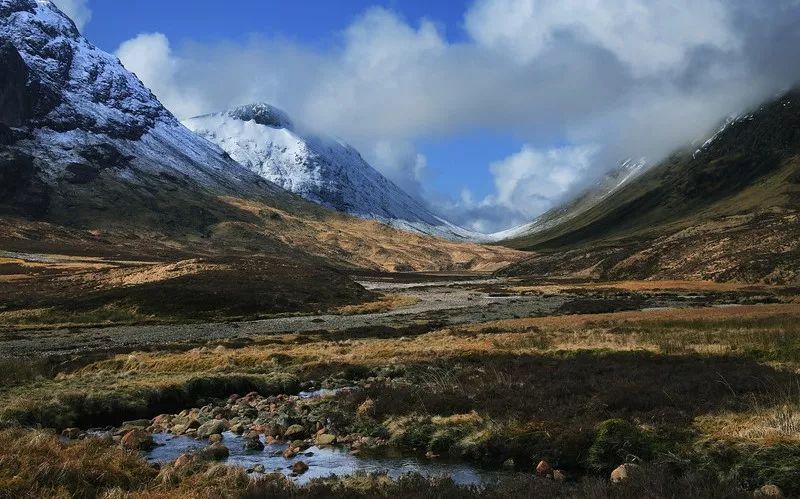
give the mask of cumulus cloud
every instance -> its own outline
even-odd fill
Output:
[[[79,30],[82,31],[86,24],[91,20],[92,12],[88,4],[88,0],[53,0],[53,3],[63,12],[73,20]]]
[[[495,231],[499,225],[504,227],[528,222],[557,203],[587,172],[597,151],[595,147],[584,146],[555,148],[541,150],[524,144],[521,150],[503,159],[491,163],[489,167],[494,179],[494,193],[481,199],[476,199],[470,190],[463,189],[458,200],[437,199],[434,204],[451,218],[469,229],[481,232]]]
[[[427,19],[409,21],[389,10],[373,7],[354,20],[331,48],[319,49],[280,39],[253,36],[243,42],[186,42],[173,47],[163,35],[145,33],[123,44],[117,52],[124,64],[135,72],[180,119],[254,101],[266,101],[283,108],[305,126],[342,137],[359,149],[368,161],[405,189],[426,200],[440,212],[465,225],[486,230],[501,229],[544,211],[625,158],[647,156],[653,163],[680,145],[703,136],[728,114],[742,110],[800,80],[800,4],[795,0],[756,2],[744,0],[478,0],[463,14],[467,40],[450,42],[440,27]],[[467,191],[455,200],[434,192],[426,186],[426,161],[415,148],[416,142],[484,130],[511,135],[525,145],[516,153],[487,166],[494,177],[494,193],[477,200]]]
[[[184,84],[184,70],[191,61],[186,61],[174,55],[168,39],[163,33],[143,33],[121,44],[116,53],[128,70],[136,74],[160,99],[176,116],[191,117],[207,112],[212,104],[212,99],[208,98],[205,91],[199,91],[192,85],[206,85],[206,82],[192,82],[192,84]]]
[[[702,46],[723,50],[735,50],[740,42],[730,28],[729,14],[722,0],[695,0],[691,2],[668,0],[607,0],[602,2],[581,0],[480,0],[466,15],[466,28],[478,42],[528,62],[539,56],[548,44],[557,43],[557,36],[567,35],[607,50],[636,73],[644,75],[680,68],[685,62],[691,51]]]

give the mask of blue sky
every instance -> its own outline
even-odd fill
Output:
[[[577,193],[591,181],[629,158],[646,158],[651,165],[679,147],[703,138],[730,114],[739,112],[800,81],[800,2],[789,0],[478,0],[453,1],[389,0],[220,1],[204,0],[55,0],[92,42],[121,58],[179,119],[261,100],[281,107],[304,126],[351,142],[375,168],[445,217],[465,227],[486,233],[526,222]]]
[[[124,42],[142,33],[162,33],[178,45],[185,41],[210,43],[226,41],[244,42],[254,34],[284,39],[327,52],[341,43],[341,33],[367,10],[378,7],[387,9],[411,23],[424,19],[435,24],[444,38],[451,43],[461,43],[467,39],[464,23],[464,15],[471,1],[432,2],[416,0],[397,1],[347,0],[334,2],[318,0],[299,2],[264,1],[247,3],[247,7],[221,10],[218,2],[211,0],[196,0],[188,9],[185,2],[176,1],[142,0],[123,2],[108,0],[92,0],[87,3],[93,14],[83,30],[84,35],[103,49],[113,52]],[[419,196],[459,198],[466,189],[475,199],[490,196],[494,189],[493,178],[488,167],[491,162],[510,156],[522,147],[523,141],[501,130],[478,128],[462,133],[433,135],[415,140],[416,149],[425,157],[426,170],[419,180],[425,184],[425,192],[414,192]]]
[[[242,2],[239,7],[220,9],[220,2],[213,0],[195,0],[191,2],[152,0],[120,1],[116,0],[93,0],[88,3],[92,11],[91,22],[87,23],[83,34],[106,51],[113,52],[124,42],[141,33],[161,32],[176,43],[186,40],[210,42],[225,40],[244,41],[253,34],[283,38],[324,51],[340,43],[340,35],[358,16],[371,7],[382,6],[409,20],[428,19],[435,23],[450,42],[464,41],[463,16],[469,2],[456,0],[433,2],[421,0],[388,1],[356,0],[305,0],[301,2],[275,1]],[[489,195],[493,188],[488,166],[490,162],[510,155],[521,147],[521,141],[510,136],[489,131],[430,138],[416,142],[420,151],[427,159],[426,179],[431,189],[449,196],[458,196],[465,187],[479,197]]]

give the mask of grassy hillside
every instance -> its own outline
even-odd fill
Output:
[[[698,150],[679,151],[589,209],[553,227],[505,242],[510,247],[538,251],[538,256],[509,270],[511,274],[538,272],[545,258],[548,266],[564,267],[565,272],[585,271],[596,264],[603,268],[596,275],[647,277],[671,267],[675,270],[674,276],[688,276],[693,269],[680,270],[682,255],[671,254],[671,249],[687,249],[713,257],[711,247],[736,238],[735,259],[729,251],[727,265],[747,265],[768,255],[773,262],[757,273],[760,279],[795,258],[800,235],[792,223],[800,203],[800,89],[794,90],[730,124],[709,143]],[[659,254],[658,258],[646,258],[648,265],[614,269],[615,265],[648,248]],[[713,232],[717,235],[710,239],[693,235],[687,238],[681,231],[708,225],[703,233]],[[680,248],[667,248],[664,244],[671,238],[682,239]],[[574,251],[580,252],[587,260],[576,266]],[[762,233],[767,226],[776,229],[768,234]]]

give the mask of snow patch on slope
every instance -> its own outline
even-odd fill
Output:
[[[429,210],[382,175],[364,160],[357,150],[338,139],[306,133],[296,129],[291,120],[283,111],[267,104],[254,104],[229,111],[196,117],[185,121],[186,126],[223,149],[235,160],[260,176],[304,198],[332,209],[364,218],[377,220],[405,230],[454,239],[480,240],[483,236],[454,225],[433,214]]]
[[[90,147],[111,147],[130,162],[132,169],[105,169],[104,175],[114,175],[130,184],[140,181],[147,175],[166,173],[164,178],[183,177],[211,190],[233,193],[249,191],[262,193],[279,192],[279,188],[266,182],[229,158],[217,147],[193,133],[177,121],[133,73],[126,70],[117,58],[95,47],[80,34],[72,21],[49,0],[0,0],[0,45],[10,44],[26,66],[29,93],[24,102],[24,128],[29,132],[15,146],[32,154],[43,179],[53,184],[64,178],[66,167],[88,161],[80,155]]]

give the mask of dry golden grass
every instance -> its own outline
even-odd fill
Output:
[[[800,444],[800,400],[794,403],[784,403],[769,407],[753,407],[750,411],[740,412],[728,412],[697,417],[695,427],[704,438],[718,441],[741,442],[747,442],[770,446],[782,444]]]
[[[716,291],[720,292],[735,291],[752,288],[750,284],[731,282],[672,280],[654,280],[652,281],[619,281],[553,284],[518,286],[510,286],[509,291],[522,294],[536,293],[557,294],[569,289],[618,289],[628,291],[683,290],[688,291]],[[770,287],[761,284],[760,288]]]
[[[98,440],[90,440],[67,444],[61,443],[55,435],[41,431],[27,431],[15,429],[0,430],[0,497],[15,498],[31,497],[72,498],[91,498],[106,490],[120,488],[131,491],[140,490],[157,475],[156,471],[145,463],[137,454],[128,453]]]
[[[321,256],[349,265],[370,269],[388,271],[438,271],[451,270],[494,271],[527,257],[528,253],[497,246],[489,246],[467,243],[460,243],[398,230],[376,221],[359,219],[331,213],[321,217],[301,217],[258,202],[228,197],[223,197],[222,201],[259,217],[262,221],[260,225],[231,223],[245,230],[269,235],[312,254]]]
[[[407,307],[414,305],[421,300],[417,297],[412,295],[396,294],[387,294],[379,297],[377,300],[361,304],[349,305],[337,308],[334,313],[345,315],[350,315],[374,313],[380,313]]]
[[[499,329],[511,331],[517,331],[536,326],[576,326],[605,321],[645,321],[690,320],[709,321],[729,319],[750,319],[777,316],[783,315],[800,318],[800,303],[783,303],[775,304],[744,305],[731,307],[710,307],[683,309],[665,309],[632,311],[592,314],[581,314],[514,319],[488,322],[466,327],[471,331],[479,332],[486,329]]]

